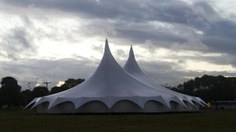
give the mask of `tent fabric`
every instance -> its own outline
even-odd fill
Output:
[[[62,92],[46,96],[36,98],[29,103],[26,107],[36,110],[41,113],[120,113],[127,112],[131,113],[144,112],[150,113],[161,112],[186,111],[192,111],[198,110],[202,100],[199,98],[193,98],[189,96],[180,94],[174,93],[168,90],[162,88],[158,88],[149,80],[145,77],[138,65],[134,57],[133,51],[131,47],[131,49],[129,58],[124,69],[118,64],[112,55],[109,48],[108,41],[106,39],[104,53],[101,61],[99,65],[93,75],[87,80],[81,84]],[[193,103],[200,104],[199,107]],[[135,71],[130,71],[132,69]]]

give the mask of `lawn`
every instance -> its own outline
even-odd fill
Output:
[[[100,115],[48,115],[38,114],[32,111],[12,110],[0,110],[0,132],[76,132],[90,131],[93,132],[115,132],[113,131],[121,132],[125,131],[128,132],[133,131],[137,132],[138,131],[142,132],[144,131],[149,132],[153,131],[158,132],[223,132],[236,132],[236,110],[214,111],[203,111],[195,113],[156,114],[140,114]]]

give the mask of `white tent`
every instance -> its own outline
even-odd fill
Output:
[[[98,67],[93,75],[87,80],[81,84],[70,89],[65,91],[47,96],[36,98],[29,103],[26,107],[35,108],[38,112],[43,113],[121,113],[126,112],[136,113],[143,112],[165,112],[198,110],[197,104],[201,105],[201,100],[196,99],[189,96],[180,96],[180,94],[174,94],[169,91],[158,88],[143,79],[139,79],[140,76],[133,75],[132,72],[128,73],[129,66],[135,66],[141,70],[136,72],[142,74],[142,71],[138,66],[133,55],[133,51],[131,49],[131,54],[127,63],[126,67],[127,72],[116,62],[111,53],[109,47],[108,42],[106,39],[105,49],[103,57]],[[128,65],[132,60],[135,62]]]

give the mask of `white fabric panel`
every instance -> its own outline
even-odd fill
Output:
[[[59,104],[58,104],[53,107],[49,109],[47,109],[47,113],[75,113],[75,108],[73,102],[68,101],[64,101],[66,102],[63,102]]]
[[[132,113],[130,112],[134,113],[137,113],[142,112],[142,108],[140,106],[133,102],[129,100],[121,100],[117,102],[111,107],[111,112],[118,113]]]
[[[87,102],[81,106],[77,109],[76,108],[76,113],[109,113],[110,110],[109,109],[102,101],[93,100],[95,101],[91,101]]]
[[[149,113],[166,112],[169,112],[170,110],[170,109],[161,103],[155,100],[150,100],[146,102],[144,108],[144,112]]]

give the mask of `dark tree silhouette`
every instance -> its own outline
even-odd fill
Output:
[[[4,106],[8,107],[19,106],[21,105],[21,93],[20,95],[21,88],[18,84],[18,83],[16,79],[12,77],[5,77],[1,79],[3,80],[1,82],[0,97],[0,103],[1,107]]]
[[[77,79],[69,78],[69,79],[65,81],[65,83],[60,87],[65,90],[66,90],[76,86],[77,85],[83,82],[84,81],[86,80],[84,79],[79,79],[81,78]]]
[[[181,92],[187,94],[201,97],[204,100],[208,102],[208,101],[225,100],[232,100],[236,99],[236,78],[232,77],[225,77],[221,75],[217,76],[213,76],[205,75],[201,77],[196,77],[196,78],[183,83],[183,84],[178,85],[176,89],[174,88],[172,88],[173,90]]]
[[[76,86],[80,84],[84,81],[86,80],[84,79],[79,79],[81,78],[77,79],[70,78],[66,80],[64,84],[60,86],[61,87],[56,86],[51,89],[50,94],[52,94],[60,92],[71,88]]]
[[[26,106],[33,98],[32,91],[28,89],[21,92],[22,99],[22,103],[20,103],[24,106]]]
[[[61,87],[56,86],[52,88],[51,87],[50,94],[52,94],[64,91],[65,90],[67,89],[64,89]]]
[[[43,86],[37,86],[39,87],[35,87],[32,91],[32,95],[34,99],[36,97],[40,97],[44,96],[49,95],[49,91],[47,87]]]

